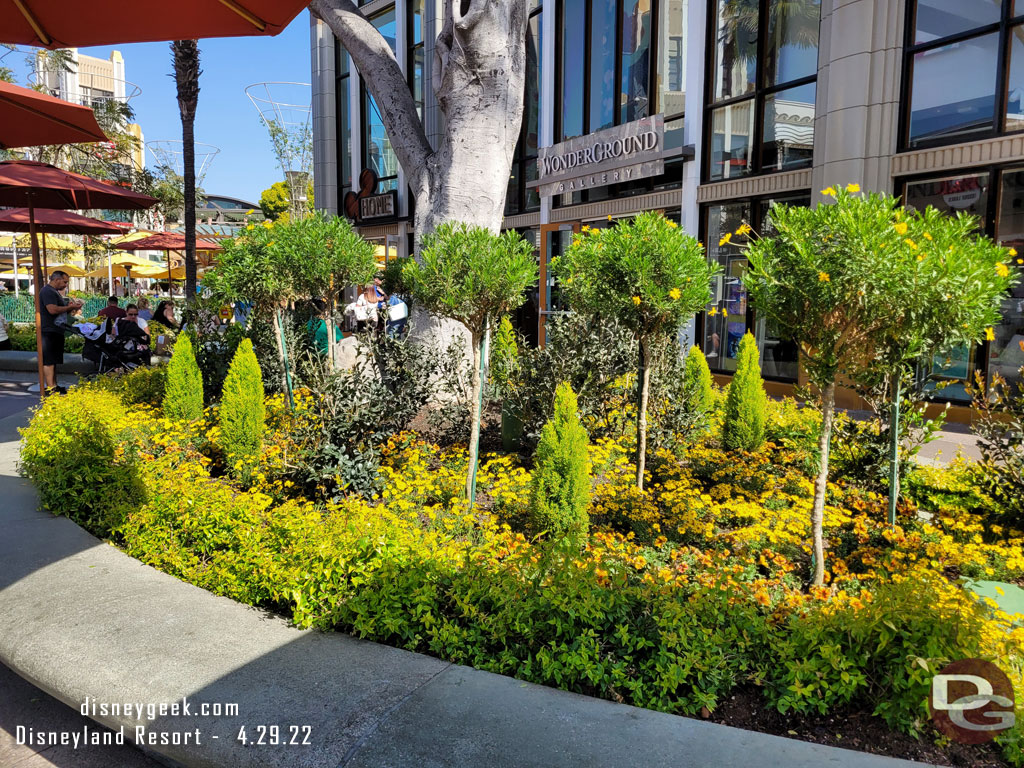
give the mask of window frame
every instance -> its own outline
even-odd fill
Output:
[[[753,92],[715,101],[715,79],[716,75],[718,0],[707,0],[704,91],[702,140],[703,144],[700,179],[702,184],[732,181],[813,167],[813,142],[811,163],[796,169],[764,170],[762,156],[765,102],[766,98],[780,92],[815,83],[815,117],[817,117],[817,67],[813,75],[765,86],[768,39],[766,21],[772,0],[758,0],[758,37],[756,49],[755,82]],[[746,102],[752,102],[754,110],[754,125],[749,147],[752,156],[751,171],[741,176],[711,179],[713,116],[717,110]],[[819,35],[817,49],[820,56],[820,8],[819,4]]]
[[[539,139],[543,102],[541,90],[537,91],[538,146],[531,156],[526,143],[528,125],[527,114],[527,105],[524,106],[519,135],[514,151],[512,162],[512,169],[518,168],[516,182],[516,197],[514,206],[510,207],[508,198],[506,198],[503,216],[510,216],[539,211],[542,205],[538,196],[536,205],[527,206],[526,167],[528,163],[536,164],[539,154]],[[530,34],[530,22],[537,17],[538,41],[543,39],[542,29],[544,6],[543,2],[538,2],[535,8],[527,13],[526,30],[527,39]],[[538,45],[538,71],[543,81],[543,48]],[[524,87],[524,98],[528,88]]]
[[[1008,97],[1008,81],[1012,50],[1011,30],[1024,24],[1024,2],[1017,16],[1012,15],[1015,0],[1001,0],[1000,19],[995,22],[922,43],[914,43],[916,29],[919,0],[906,0],[903,57],[901,69],[900,112],[897,141],[898,152],[911,152],[938,147],[975,142],[1003,136],[1024,134],[1024,128],[1012,131],[1005,131]],[[999,33],[997,45],[997,57],[995,77],[995,103],[992,128],[966,139],[956,137],[925,140],[911,146],[910,126],[913,89],[912,76],[914,59],[917,54],[986,36],[995,32]]]

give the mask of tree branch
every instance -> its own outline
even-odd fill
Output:
[[[427,163],[433,151],[426,137],[411,91],[390,47],[378,30],[365,18],[352,0],[312,0],[309,5],[310,10],[330,27],[354,62],[378,107],[394,151],[413,188],[421,187],[427,174]]]

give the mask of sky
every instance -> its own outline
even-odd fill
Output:
[[[205,39],[199,41],[201,76],[195,127],[195,142],[213,145],[221,150],[211,162],[202,186],[208,194],[232,196],[257,204],[262,191],[283,178],[266,129],[260,122],[258,113],[245,92],[246,85],[275,81],[311,83],[309,12],[305,10],[278,36]],[[181,139],[181,123],[177,103],[170,43],[163,42],[84,48],[79,52],[105,60],[113,50],[120,50],[125,62],[125,79],[141,87],[141,94],[129,102],[146,140]],[[19,84],[25,84],[26,73],[19,53],[6,57],[5,63],[15,69]],[[147,149],[146,162],[149,167],[156,165],[153,156]]]

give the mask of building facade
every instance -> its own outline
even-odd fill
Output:
[[[907,205],[976,214],[981,231],[1024,253],[1024,9],[1007,0],[531,0],[529,10],[524,121],[509,183],[504,226],[523,232],[536,245],[543,279],[519,327],[540,341],[545,315],[560,310],[557,287],[543,269],[583,225],[603,226],[645,210],[661,210],[706,244],[709,257],[723,266],[711,302],[684,333],[702,347],[714,372],[726,378],[735,367],[739,340],[748,329],[758,338],[764,375],[774,392],[787,393],[801,380],[795,345],[775,335],[748,301],[740,279],[745,268],[741,238],[721,239],[744,222],[764,232],[771,203],[818,204],[825,186],[858,183],[864,189],[902,194]],[[364,235],[403,255],[411,248],[410,196],[372,99],[352,63],[325,24],[312,19],[315,194],[318,207],[343,214],[346,193],[365,194],[366,168],[375,171],[377,194],[390,193],[394,203],[379,207],[383,217],[356,222]],[[428,81],[441,4],[415,0],[372,0],[361,9],[389,42],[419,104],[429,139],[437,138],[441,118]],[[956,403],[966,402],[965,384],[977,373],[1014,379],[1024,360],[1024,286],[1006,297],[994,340],[935,362],[932,373],[949,381],[941,396]],[[657,121],[657,143],[634,175],[581,168],[615,137],[634,135]]]

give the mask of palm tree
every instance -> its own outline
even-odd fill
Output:
[[[199,78],[201,73],[197,40],[179,40],[171,43],[178,102],[182,123],[183,149],[183,201],[186,245],[185,264],[185,289],[187,303],[195,301],[197,276],[196,271],[196,199],[194,123],[199,91]]]

